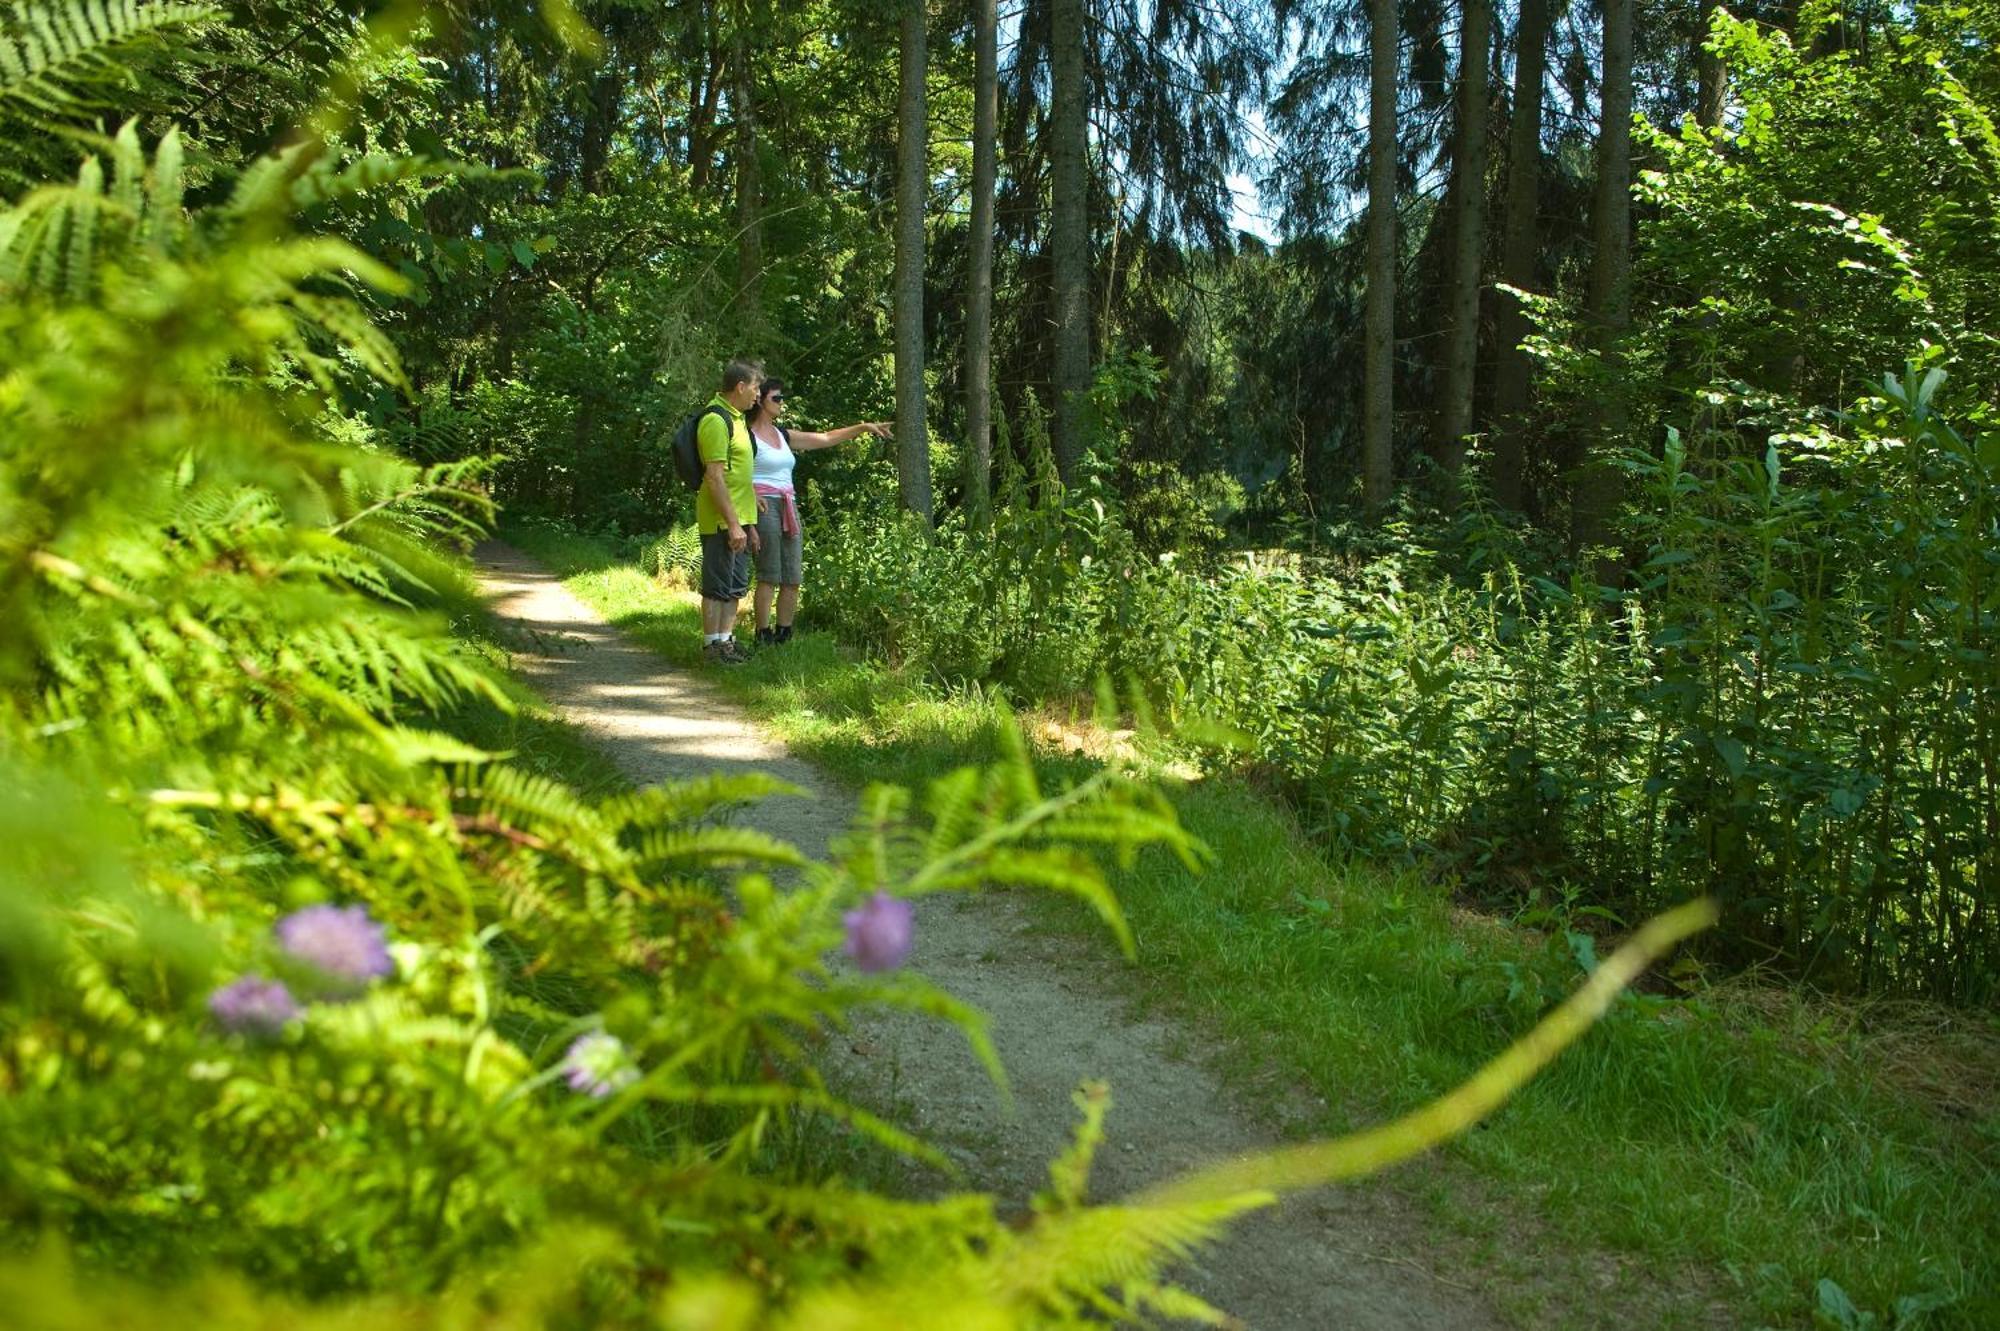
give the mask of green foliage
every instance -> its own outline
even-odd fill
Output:
[[[1890,30],[1872,58],[1850,50],[1815,56],[1807,47],[1832,11],[1807,14],[1795,45],[1785,34],[1719,15],[1708,46],[1726,66],[1742,112],[1724,129],[1644,130],[1657,166],[1642,175],[1637,195],[1650,212],[1638,252],[1640,290],[1649,298],[1630,342],[1639,362],[1620,389],[1636,400],[1638,421],[1677,420],[1699,390],[1761,396],[1760,421],[1782,429],[1811,409],[1841,408],[1888,365],[1922,342],[1948,346],[1973,382],[1990,383],[2000,372],[1992,331],[2000,297],[1987,257],[2000,242],[2000,147],[1991,98],[1964,82],[1966,42],[1978,43],[1971,10],[1924,5],[1917,25]]]
[[[1214,552],[1226,540],[1225,523],[1244,507],[1243,488],[1225,473],[1211,472],[1192,478],[1171,465],[1154,462],[1135,462],[1122,470],[1119,477],[1123,493],[1122,514],[1139,548],[1150,555],[1182,553],[1197,557]]]
[[[1713,948],[1732,963],[1776,963],[1829,984],[1983,1002],[2000,972],[1991,896],[1996,865],[1993,642],[1995,310],[1991,254],[2000,248],[2000,135],[1980,62],[1986,9],[1924,6],[1874,54],[1806,49],[1825,12],[1806,15],[1798,38],[1721,15],[1711,38],[1743,109],[1720,129],[1648,130],[1635,327],[1612,362],[1589,352],[1568,299],[1533,296],[1546,416],[1591,420],[1614,397],[1627,435],[1595,442],[1628,479],[1621,544],[1631,585],[1614,594],[1467,502],[1455,530],[1408,504],[1378,530],[1319,529],[1350,552],[1331,561],[1250,559],[1207,573],[1187,557],[1209,544],[1186,473],[1142,461],[1115,474],[1124,501],[1113,505],[1088,476],[1068,495],[1021,483],[1004,451],[991,546],[944,522],[935,543],[916,548],[837,522],[819,550],[820,611],[851,637],[952,678],[996,679],[1032,697],[1080,691],[1099,672],[1142,679],[1171,715],[1222,721],[1286,776],[1310,827],[1334,845],[1443,860],[1486,900],[1515,905],[1562,894],[1626,920],[1697,891],[1719,892],[1732,908]],[[1102,392],[1121,401],[1153,391],[1154,364],[1113,359]]]
[[[1901,1003],[1851,1002],[1723,974],[1686,957],[1615,1009],[1589,1041],[1453,1150],[1459,1166],[1424,1174],[1421,1191],[1439,1227],[1473,1237],[1503,1314],[1538,1325],[1593,1324],[1609,1299],[1645,1322],[1670,1323],[1678,1313],[1782,1326],[1809,1315],[1823,1276],[1891,1325],[1897,1306],[1930,1306],[1937,1327],[1982,1327],[1992,1320],[1999,1179],[1991,1149],[1992,1020],[1984,1013]],[[1249,1080],[1281,1068],[1326,1101],[1321,1125],[1335,1129],[1430,1100],[1566,996],[1600,958],[1609,921],[1585,885],[1531,883],[1518,930],[1467,909],[1452,879],[1366,857],[1329,857],[1302,835],[1295,812],[1272,800],[1272,770],[1260,764],[1248,782],[1217,773],[1167,787],[1181,818],[1213,852],[1220,871],[1194,874],[1170,856],[1147,856],[1112,877],[1139,944],[1136,982],[1217,1030],[1226,1073]],[[1004,714],[983,691],[951,688],[837,649],[830,635],[809,632],[723,681],[801,756],[858,785],[994,762],[1008,752]],[[614,559],[601,543],[539,529],[519,534],[577,593],[642,643],[677,660],[693,657],[699,605]],[[1073,782],[1095,768],[1065,729],[1033,754],[1046,785]],[[1101,933],[1098,918],[1072,901],[1045,899],[1034,915],[1081,941]],[[1518,856],[1485,889],[1522,890]],[[1534,1210],[1536,1242],[1523,1244],[1519,1207]],[[1123,737],[1102,736],[1106,751],[1124,751]]]
[[[1893,377],[1837,426],[1777,438],[1758,460],[1696,456],[1675,436],[1661,460],[1636,452],[1625,460],[1649,512],[1637,590],[1615,603],[1585,580],[1566,586],[1523,573],[1518,542],[1501,528],[1473,523],[1454,562],[1481,572],[1450,579],[1422,549],[1374,554],[1356,566],[1250,561],[1207,572],[1183,559],[1139,557],[1116,512],[1096,500],[1025,505],[1020,485],[977,538],[948,518],[931,537],[901,537],[852,515],[821,523],[815,546],[816,614],[861,643],[946,678],[997,681],[1033,698],[1080,692],[1098,675],[1139,680],[1169,719],[1223,723],[1286,776],[1308,826],[1331,844],[1369,852],[1442,858],[1494,903],[1522,903],[1559,891],[1623,921],[1704,890],[1730,903],[1715,952],[1733,963],[1771,959],[1827,983],[1983,1001],[2000,973],[2000,937],[1984,902],[1996,864],[1991,644],[2000,436],[1982,406],[1948,414],[1942,373],[1927,361]]]
[[[1098,1088],[1031,1221],[1005,1226],[982,1195],[906,1204],[870,1194],[781,1149],[797,1120],[822,1118],[877,1149],[943,1162],[929,1146],[828,1090],[811,1046],[863,1005],[900,1007],[956,1024],[1005,1088],[979,1015],[911,973],[868,974],[833,961],[862,902],[1013,885],[1076,897],[1131,951],[1132,940],[1097,859],[1164,847],[1192,866],[1203,854],[1157,791],[1117,770],[1045,790],[1016,737],[997,765],[868,792],[854,830],[824,865],[730,818],[775,783],[726,777],[587,798],[538,766],[474,743],[512,703],[487,649],[448,630],[469,599],[449,550],[482,530],[481,459],[416,464],[392,454],[354,405],[407,378],[370,305],[407,278],[345,241],[295,231],[291,215],[361,190],[404,187],[432,168],[363,156],[343,166],[300,146],[261,160],[192,212],[174,131],[149,156],[129,124],[63,189],[40,189],[0,211],[0,609],[16,627],[0,657],[0,1047],[0,1288],[36,1328],[95,1324],[145,1299],[169,1326],[350,1322],[834,1327],[878,1319],[958,1325],[1087,1326],[1110,1314],[1223,1320],[1167,1279],[1167,1267],[1272,1194],[1259,1185],[1098,1206],[1085,1192],[1107,1098]],[[414,452],[459,453],[469,428],[449,400],[387,434]],[[331,962],[290,936],[331,903],[344,908]]]
[[[857,900],[1019,883],[1083,896],[1122,939],[1123,921],[1088,851],[1193,846],[1156,795],[1114,774],[1045,794],[1020,758],[938,783],[924,798],[875,791],[844,857],[820,866],[725,816],[771,783],[721,779],[591,800],[453,734],[453,715],[509,703],[485,656],[445,630],[460,575],[438,550],[478,529],[477,463],[410,464],[382,450],[341,406],[402,369],[363,301],[402,280],[354,246],[287,228],[305,161],[269,158],[212,207],[186,212],[176,135],[147,155],[129,125],[64,189],[42,189],[0,212],[1,611],[15,627],[0,658],[0,825],[7,833],[0,960],[0,1216],[12,1245],[61,1234],[85,1269],[161,1281],[222,1267],[173,1314],[191,1325],[252,1325],[303,1300],[343,1296],[426,1320],[500,1293],[524,1316],[644,1325],[712,1277],[781,1318],[822,1325],[842,1306],[973,1307],[1008,1324],[1071,1325],[1109,1298],[1185,1311],[1197,1305],[1160,1282],[1165,1264],[1261,1195],[1191,1205],[1090,1208],[1074,1186],[1024,1230],[1001,1227],[983,1197],[900,1205],[827,1179],[768,1146],[778,1124],[822,1115],[892,1151],[929,1149],[825,1089],[810,1064],[809,1041],[861,1003],[903,1006],[956,1022],[984,1050],[978,1016],[910,974],[871,978],[828,963]],[[335,989],[273,942],[273,920],[320,901],[355,905],[388,933],[394,974],[360,992]],[[38,1326],[89,1322],[136,1295],[78,1291],[60,1258],[0,1276]],[[204,1008],[230,978],[282,977],[304,1001],[303,1015],[261,1039],[222,1028]],[[631,1072],[594,1099],[561,1085],[572,1041],[611,1036]],[[339,188],[408,177],[362,164],[323,176]]]
[[[10,4],[0,14],[0,186],[10,187],[36,178],[39,172],[71,156],[52,131],[73,129],[110,114],[127,115],[141,87],[156,97],[161,91],[160,70],[186,36],[197,35],[223,15],[215,6],[130,0],[73,0],[59,5]]]
[[[700,540],[696,529],[691,523],[676,527],[646,543],[641,550],[638,561],[641,568],[654,578],[692,588],[698,585],[700,560]]]

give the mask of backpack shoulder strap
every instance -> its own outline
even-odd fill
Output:
[[[718,415],[724,422],[726,440],[728,435],[730,419],[727,411],[718,404],[711,402],[703,407],[696,417],[696,434],[698,439],[700,422],[703,417],[710,414]],[[732,451],[725,446],[725,473],[730,472],[733,462]]]

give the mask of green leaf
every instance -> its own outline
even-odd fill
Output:
[[[1726,736],[1717,736],[1712,744],[1732,777],[1741,777],[1747,769],[1747,753],[1745,745],[1739,740]]]

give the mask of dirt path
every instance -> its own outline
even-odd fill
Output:
[[[1114,947],[1051,937],[1032,929],[1016,902],[995,896],[929,898],[918,904],[915,966],[946,989],[989,1013],[994,1041],[1013,1080],[1017,1110],[1009,1117],[954,1030],[897,1015],[869,1020],[834,1045],[835,1074],[856,1087],[864,1099],[920,1131],[963,1165],[969,1182],[1018,1207],[1046,1182],[1046,1165],[1066,1144],[1076,1117],[1070,1094],[1086,1078],[1108,1080],[1114,1102],[1093,1182],[1093,1196],[1111,1200],[1199,1164],[1272,1144],[1254,1106],[1241,1104],[1208,1070],[1179,1056],[1199,1035],[1137,1016],[1104,975],[1118,964]],[[752,766],[798,785],[807,796],[768,801],[750,816],[753,823],[818,855],[854,809],[853,798],[769,739],[700,676],[675,669],[623,637],[526,555],[494,542],[477,551],[483,584],[499,615],[538,635],[547,652],[516,655],[516,667],[568,719],[587,730],[635,782],[654,782]],[[1500,1323],[1478,1293],[1433,1274],[1421,1227],[1391,1194],[1329,1190],[1241,1221],[1225,1244],[1208,1250],[1182,1283],[1261,1331],[1337,1328],[1487,1328]]]

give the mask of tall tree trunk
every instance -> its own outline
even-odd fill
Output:
[[[710,46],[706,71],[691,74],[689,94],[688,155],[691,188],[698,195],[705,194],[709,186],[715,151],[716,122],[724,71],[724,54],[711,20],[709,35]]]
[[[578,177],[583,193],[601,196],[605,191],[612,142],[618,125],[625,88],[624,70],[611,62],[617,58],[615,48],[607,56],[607,63],[592,80],[580,144]]]
[[[1369,0],[1371,70],[1369,147],[1370,157],[1366,269],[1363,494],[1367,508],[1377,509],[1389,499],[1393,482],[1393,436],[1394,303],[1397,268],[1396,238],[1398,17],[1396,0]]]
[[[1695,53],[1698,84],[1696,114],[1697,124],[1704,128],[1713,129],[1720,126],[1726,101],[1727,83],[1727,70],[1721,58],[1707,49],[1706,44],[1714,17],[1722,7],[1714,2],[1703,5],[1695,40]]]
[[[1538,218],[1541,131],[1549,20],[1546,0],[1521,0],[1517,23],[1512,114],[1510,127],[1501,280],[1524,291],[1534,289],[1540,241]],[[1504,298],[1497,319],[1497,365],[1493,408],[1495,427],[1493,496],[1502,507],[1517,510],[1523,506],[1526,454],[1525,420],[1533,363],[1520,346],[1530,329],[1517,299]]]
[[[901,50],[898,109],[898,176],[894,273],[895,373],[896,384],[899,495],[904,507],[929,521],[932,513],[925,392],[924,291],[926,233],[924,212],[928,189],[927,116],[926,112],[927,0],[903,0],[901,12]]]
[[[1087,216],[1087,108],[1084,0],[1051,0],[1050,76],[1051,80],[1050,134],[1051,204],[1050,243],[1055,325],[1053,447],[1060,475],[1067,482],[1073,477],[1082,453],[1083,406],[1090,384],[1089,234]]]
[[[1610,522],[1621,494],[1618,470],[1601,454],[1618,443],[1626,421],[1616,346],[1628,323],[1629,307],[1633,0],[1603,0],[1603,79],[1597,177],[1592,223],[1594,247],[1587,288],[1587,312],[1594,346],[1608,362],[1613,374],[1599,404],[1593,441],[1599,455],[1583,458],[1573,497],[1573,537],[1579,548],[1604,543],[1610,536]],[[1606,563],[1599,566],[1599,581],[1609,583],[1616,577],[1616,566]]]
[[[1451,266],[1447,289],[1448,319],[1442,399],[1434,420],[1433,450],[1445,472],[1455,478],[1465,458],[1465,436],[1472,430],[1478,335],[1481,265],[1484,247],[1485,182],[1490,14],[1489,0],[1463,0],[1457,116],[1451,183]]]
[[[991,369],[993,275],[997,165],[998,80],[997,75],[997,0],[975,0],[975,62],[972,193],[971,202],[966,347],[967,441],[964,483],[966,509],[975,528],[984,526],[989,515],[992,454],[991,417],[992,398]]]
[[[737,301],[747,323],[754,326],[762,323],[761,280],[763,269],[761,175],[757,138],[757,123],[748,6],[739,5],[732,37],[731,101],[735,128],[738,270]]]

